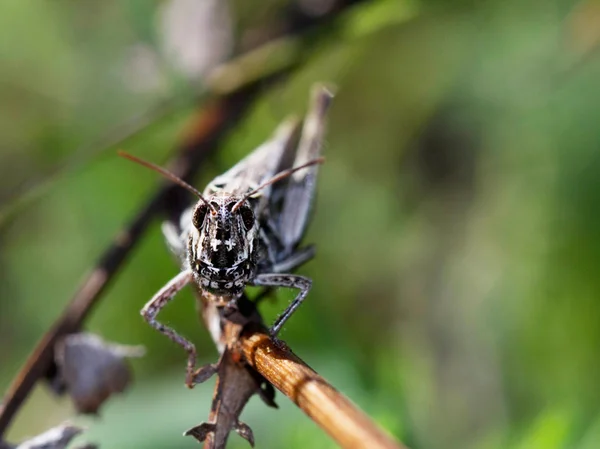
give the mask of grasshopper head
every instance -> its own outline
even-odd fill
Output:
[[[258,230],[258,226],[252,208],[246,199],[242,203],[239,198],[222,194],[217,194],[207,199],[207,202],[199,201],[194,210],[192,221],[192,228],[189,239],[189,263],[202,287],[214,293],[222,294],[240,292],[254,273],[257,247],[255,239]]]

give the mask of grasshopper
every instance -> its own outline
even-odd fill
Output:
[[[182,257],[182,271],[174,277],[149,300],[140,312],[143,318],[154,328],[185,349],[188,355],[185,384],[190,388],[205,379],[209,373],[204,366],[196,371],[196,348],[191,342],[157,320],[158,314],[186,284],[194,283],[225,315],[235,312],[238,299],[242,296],[245,285],[296,288],[299,292],[269,330],[274,338],[306,297],[312,285],[310,278],[289,273],[313,257],[314,247],[298,248],[307,226],[314,197],[318,165],[322,163],[321,148],[325,117],[333,95],[323,86],[314,88],[309,109],[300,134],[298,121],[289,121],[280,126],[273,137],[227,171],[213,180],[202,193],[163,168],[122,152],[122,156],[156,171],[194,194],[198,199],[197,203],[182,214],[179,228],[167,222],[162,227],[170,249]],[[219,340],[219,326],[209,326],[215,342]],[[226,348],[219,347],[221,354]]]

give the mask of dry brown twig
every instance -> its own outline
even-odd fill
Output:
[[[361,410],[298,357],[283,342],[272,340],[264,330],[256,327],[246,331],[240,336],[239,344],[247,363],[284,394],[325,431],[343,448],[388,449],[407,449],[404,445],[396,441],[379,427]]]

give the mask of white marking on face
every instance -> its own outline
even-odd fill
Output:
[[[211,287],[215,289],[218,288],[218,283],[216,281],[212,281],[210,285],[211,285]]]
[[[203,277],[201,281],[203,286],[208,286],[210,282],[208,279],[204,278]]]
[[[233,282],[228,282],[225,284],[225,288],[229,289],[230,288],[233,286]]]
[[[218,247],[222,242],[221,240],[214,238],[215,239],[211,239],[211,246],[213,250],[214,251],[216,252],[218,248]]]
[[[236,246],[236,242],[231,239],[229,239],[225,241],[225,245],[227,246],[228,251],[230,251]]]
[[[244,285],[243,281],[241,280],[236,280],[235,283],[236,286],[239,287],[243,287]]]

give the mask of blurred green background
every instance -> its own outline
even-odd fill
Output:
[[[304,66],[264,94],[202,171],[196,185],[201,187],[267,138],[284,116],[305,111],[310,86],[317,81],[333,82],[339,88],[331,111],[314,220],[305,241],[317,243],[318,256],[299,271],[315,280],[309,298],[282,332],[282,338],[305,360],[394,435],[413,448],[542,449],[600,448],[600,64],[596,50],[600,37],[600,4],[594,0],[488,1],[380,0],[361,2],[315,33]],[[116,146],[90,152],[89,145],[118,125],[170,98],[190,98],[203,84],[206,67],[257,41],[263,29],[275,29],[288,3],[281,0],[216,2],[207,0],[49,2],[22,0],[0,2],[0,387],[4,389],[38,339],[58,315],[94,261],[155,187],[159,176],[116,157]],[[180,433],[208,417],[213,381],[188,391],[184,387],[185,353],[143,322],[138,310],[178,269],[164,244],[157,220],[124,267],[87,324],[88,329],[116,342],[146,345],[147,357],[133,361],[135,384],[104,407],[98,419],[76,418],[90,428],[84,437],[106,448],[199,447]],[[278,395],[279,410],[269,409],[254,397],[243,414],[261,448],[330,448],[336,445],[282,395]],[[197,105],[175,108],[121,147],[156,163],[168,161]],[[73,415],[69,399],[55,399],[44,386],[38,386],[8,434],[12,442],[40,432]],[[203,362],[215,361],[216,352],[196,316],[190,291],[184,292],[164,311],[163,320],[195,340]],[[271,321],[293,294],[278,292],[278,300],[262,307]],[[315,15],[330,2],[296,2]],[[230,448],[249,447],[238,435],[230,436]]]

